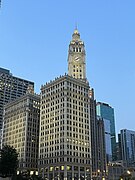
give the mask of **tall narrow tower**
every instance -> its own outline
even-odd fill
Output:
[[[78,79],[81,79],[86,80],[86,75],[85,58],[85,53],[84,42],[80,39],[80,35],[77,29],[75,29],[73,35],[72,34],[72,39],[69,45],[68,63],[68,75]]]
[[[40,125],[39,148],[39,172],[42,177],[46,179],[53,180],[51,179],[60,180],[68,180],[72,179],[77,180],[91,180],[91,155],[90,114],[90,102],[89,93],[90,89],[89,84],[86,80],[85,63],[85,57],[84,44],[80,39],[80,35],[76,29],[73,34],[73,38],[69,45],[68,68],[68,75],[61,76],[50,82],[41,87],[41,98]]]

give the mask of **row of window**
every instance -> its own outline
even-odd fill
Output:
[[[56,166],[52,167],[54,166],[46,167],[45,168],[45,172],[51,171],[55,170],[54,171],[62,170],[66,169],[64,170],[71,170],[76,171],[80,170],[81,171],[85,171],[86,169],[86,172],[90,172],[91,171],[90,167],[85,167],[87,168],[83,167],[76,166],[66,165],[68,166],[63,165],[61,166]],[[72,162],[72,158],[68,158],[67,156],[67,161],[70,162]],[[65,161],[64,160],[63,157],[61,160]],[[48,165],[48,161],[44,160],[46,162],[47,162]]]
[[[49,107],[51,105],[60,104],[58,103],[66,101],[66,99],[63,97],[59,97],[59,93],[58,95],[52,96],[48,98],[42,99],[41,103],[43,106],[45,108],[44,106]],[[75,97],[78,101],[78,99],[82,101],[82,103],[86,102],[84,103],[88,102],[88,98],[81,96],[80,96],[76,94],[74,94],[78,92],[73,93],[67,92],[66,91],[64,96],[66,97],[67,94],[67,100],[67,101],[71,102],[72,102]],[[80,94],[82,94],[81,91]],[[49,103],[50,101],[51,103],[52,104]]]
[[[82,52],[82,48],[80,47],[73,47],[72,50],[74,52]]]
[[[74,132],[76,130],[73,128],[77,127],[78,128],[79,127],[84,128],[85,126],[85,131],[87,129],[88,130],[89,129],[89,125],[83,124],[84,123],[79,123],[76,121],[71,121],[67,120],[67,124],[70,124],[72,126],[67,126],[67,130],[68,130],[72,131],[72,127]],[[46,130],[56,127],[63,124],[64,126],[64,121],[61,121],[61,123],[57,122],[51,123],[45,123],[48,125],[42,126],[41,127],[41,131],[44,130],[42,131]],[[61,130],[63,129],[64,131],[64,128],[60,127],[58,127],[62,129]],[[56,131],[58,130],[56,129],[55,129]]]
[[[61,127],[55,128],[45,129],[45,131],[41,131],[40,137],[41,135],[41,137],[47,135],[53,134],[57,132],[61,132],[64,131],[65,127],[63,126]],[[83,128],[79,128],[79,129],[74,127],[70,127],[68,126],[66,130],[67,130],[67,136],[70,136],[70,132],[72,131],[80,134],[80,133],[84,134],[85,132],[85,135],[89,135],[89,130],[87,130]]]
[[[53,92],[52,92],[50,93],[45,94],[41,97],[43,98],[41,99],[49,97],[57,93]],[[63,92],[59,93],[59,97],[60,95],[61,97],[65,95],[64,92],[62,93]]]
[[[56,91],[57,89],[57,92],[61,91],[62,89],[63,91],[65,86],[64,85],[64,82],[61,82],[61,83],[54,85],[48,88],[44,87],[46,88],[42,89],[42,95],[47,94],[45,93],[49,93],[52,92],[50,93],[54,92],[54,89]],[[89,90],[84,87],[80,86],[76,84],[71,83],[73,82],[68,81],[66,83],[65,81],[65,85],[66,85],[68,86],[66,87],[72,87],[80,90],[86,92],[84,91],[88,91]],[[73,67],[76,68],[75,64]]]
[[[83,69],[79,69],[77,68],[78,69],[75,68],[74,67],[73,72],[78,72],[76,73],[80,72],[81,74],[82,70]]]
[[[52,87],[42,90],[42,96],[46,94],[51,94],[52,96],[53,93],[57,93],[67,88],[67,89],[72,88],[73,91],[77,90],[80,91],[81,89],[82,92],[86,92],[89,90],[86,88],[81,86],[75,85],[77,84],[72,84],[72,83],[67,81],[67,86],[60,86],[58,89],[55,87],[59,85],[56,85]],[[82,70],[81,69],[77,72],[81,72]],[[75,68],[76,68],[75,64],[74,67]]]
[[[72,156],[80,158],[90,158],[90,153],[84,153],[86,152],[82,153],[76,152],[76,150],[72,151],[74,150],[65,152],[61,150],[60,152],[56,151],[51,153],[51,150],[50,152],[46,151],[45,150],[44,154],[41,148],[40,154],[40,158],[46,157],[49,158],[61,156],[67,155],[65,156]]]
[[[90,160],[85,159],[73,158],[68,158],[68,156],[66,160],[63,156],[63,158],[56,158],[48,160],[49,159],[45,160],[40,160],[40,165],[48,164],[46,165],[53,163],[65,162],[69,162],[85,164],[90,164]],[[72,166],[70,166],[66,168],[68,169],[66,170],[71,171],[72,170]],[[84,171],[84,167],[81,168],[80,166],[80,171]],[[64,168],[63,166],[60,170],[64,170]],[[59,170],[59,167],[58,166],[57,169],[54,170]],[[48,171],[47,167],[46,169],[46,173]],[[41,156],[40,158],[42,159],[44,157]],[[77,171],[77,168],[74,170]]]
[[[60,88],[64,86],[64,80],[63,82],[56,84],[48,88],[44,87],[46,88],[42,89],[42,94],[46,94],[44,93],[49,92],[55,89]]]

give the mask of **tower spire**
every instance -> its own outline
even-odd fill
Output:
[[[78,30],[78,25],[76,21],[75,26],[75,30]]]

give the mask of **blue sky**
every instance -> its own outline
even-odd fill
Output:
[[[66,1],[60,0],[11,0],[13,1],[3,0],[0,12],[0,67],[9,69],[13,75],[30,80],[35,81],[35,90],[38,94],[40,91],[40,86],[60,75],[62,75],[67,71],[68,63],[67,65],[68,48],[76,23],[82,39],[85,43],[87,68],[87,77],[90,83],[90,86],[94,88],[96,100],[110,104],[115,109],[116,129],[118,133],[120,129],[125,128],[135,130],[135,118],[134,114],[135,108],[134,102],[135,102],[135,23],[135,0],[85,0],[70,0]]]

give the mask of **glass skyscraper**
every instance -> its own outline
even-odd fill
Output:
[[[107,163],[111,161],[112,161],[112,152],[111,137],[110,122],[109,120],[102,118],[104,123],[105,137],[106,151],[106,155]]]
[[[124,129],[123,128],[120,132],[119,136],[120,146],[121,157],[127,167],[131,167],[135,166],[135,131]]]
[[[105,128],[107,131],[106,134],[107,136],[107,132],[109,137],[109,131],[110,131],[110,133],[111,137],[111,141],[112,155],[112,159],[113,161],[116,160],[116,140],[115,125],[114,110],[110,105],[105,103],[99,102],[98,101],[96,108],[97,112],[97,116],[98,116],[104,119],[105,127]],[[110,128],[110,130],[109,129],[107,130],[107,126],[109,128]],[[107,124],[109,123],[110,125],[110,127]],[[109,144],[108,142],[108,146],[110,146]],[[107,139],[109,138],[107,137],[106,137]],[[107,147],[108,149],[110,148],[108,147]]]

